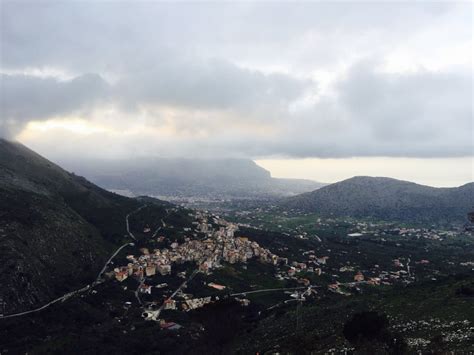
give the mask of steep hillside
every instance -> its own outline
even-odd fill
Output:
[[[111,160],[61,161],[61,165],[86,177],[99,185],[111,190],[118,190],[136,195],[150,195],[167,197],[230,198],[253,198],[279,196],[289,196],[317,189],[323,185],[314,181],[293,179],[280,179],[272,178],[269,171],[264,169],[251,160],[241,159],[177,159],[155,158],[143,158],[132,160]]]
[[[67,172],[22,145],[4,140],[0,140],[0,285],[0,297],[6,304],[6,311],[10,313],[15,310],[28,309],[32,305],[40,304],[75,287],[84,285],[85,280],[90,281],[98,271],[110,251],[122,241],[125,232],[124,215],[141,205],[139,201],[123,197],[106,191],[92,184],[83,178]]]
[[[390,178],[376,177],[355,177],[350,179],[326,186],[318,190],[292,197],[281,202],[283,207],[319,213],[325,216],[349,216],[362,218],[367,217],[389,220],[428,222],[444,222],[465,221],[467,214],[474,205],[474,183],[470,183],[457,188],[436,188]]]

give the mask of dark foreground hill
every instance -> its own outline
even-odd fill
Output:
[[[461,324],[472,324],[474,317],[473,296],[468,294],[474,290],[474,277],[470,274],[460,274],[433,281],[412,284],[408,286],[375,291],[369,289],[355,297],[341,296],[323,299],[314,304],[303,304],[298,329],[296,321],[295,306],[286,313],[281,312],[264,319],[248,333],[238,339],[235,352],[239,354],[264,353],[278,353],[327,354],[338,348],[355,348],[349,353],[358,354],[408,354],[417,353],[416,348],[423,348],[422,353],[472,353],[474,345],[470,340],[469,329],[456,329]],[[351,343],[347,342],[348,336],[344,327],[355,315],[367,314],[367,309],[387,318],[384,333],[397,341],[393,342],[385,340],[376,333],[385,326],[377,327],[372,319],[365,323],[361,322],[356,327],[359,334],[357,341]],[[428,340],[427,345],[414,345],[420,337]],[[457,338],[451,334],[462,334]]]
[[[326,216],[342,217],[347,216],[359,218],[374,218],[378,219],[417,222],[462,222],[466,220],[467,213],[474,207],[474,182],[455,188],[436,188],[384,177],[356,177],[329,185],[315,191],[292,197],[282,201],[282,207],[317,213]]]
[[[142,205],[139,201],[114,194],[98,187],[81,177],[69,173],[20,144],[0,139],[0,297],[5,303],[5,312],[10,313],[16,310],[29,309],[33,305],[39,305],[76,287],[91,281],[95,277],[111,251],[122,243],[126,232],[124,219],[126,214]]]
[[[103,160],[61,161],[61,165],[86,177],[95,183],[110,190],[115,190],[136,195],[147,195],[160,196],[164,198],[244,198],[260,198],[289,196],[313,190],[325,185],[311,180],[272,178],[269,171],[264,169],[251,160],[241,159],[189,159],[144,158],[131,160]]]

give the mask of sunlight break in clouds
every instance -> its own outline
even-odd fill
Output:
[[[273,166],[281,177],[293,175],[292,162],[304,163],[311,159],[335,159],[322,165],[335,172],[347,168],[347,174],[317,172],[301,175],[328,182],[350,174],[352,158],[361,159],[361,173],[396,176],[440,185],[472,180],[466,167],[474,154],[472,107],[472,3],[377,2],[224,3],[101,2],[95,3],[46,1],[37,3],[3,2],[1,12],[2,55],[0,64],[1,86],[0,132],[2,136],[18,139],[49,157],[61,155],[65,159],[92,153],[91,147],[99,147],[98,152],[108,157],[121,156],[239,157],[265,160],[289,158],[285,173],[282,162]],[[446,174],[430,180],[428,174],[435,161],[445,166]],[[410,167],[413,162],[426,167],[426,177],[418,176]]]

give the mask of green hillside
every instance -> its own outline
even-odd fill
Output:
[[[281,202],[282,208],[299,210],[317,213],[322,216],[368,218],[397,221],[406,221],[422,223],[462,222],[466,220],[467,213],[474,207],[474,182],[455,188],[436,188],[390,178],[374,177],[355,177],[337,183],[326,186],[318,190],[289,198]]]

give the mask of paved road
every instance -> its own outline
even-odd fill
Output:
[[[132,239],[137,240],[133,233],[130,230],[129,221],[129,217],[134,214],[138,212],[147,206],[148,205],[144,205],[126,215],[125,219],[126,221],[126,229],[128,234]]]
[[[162,228],[162,226],[161,226],[157,228],[153,234],[152,233],[151,239],[153,239]]]
[[[172,300],[181,289],[196,276],[199,271],[195,269],[188,279],[183,282],[170,296],[167,300]],[[155,317],[158,318],[160,314],[164,307],[165,303],[163,301],[163,303],[159,308]]]
[[[196,276],[199,271],[198,270],[194,270],[193,272],[187,280],[186,280],[173,292],[169,298],[170,299],[172,299],[182,288]]]
[[[41,311],[49,307],[54,304],[62,301],[62,302],[74,296],[89,290],[95,286],[101,283],[100,278],[107,268],[107,267],[116,255],[123,249],[128,246],[133,246],[135,243],[125,243],[117,249],[107,261],[94,282],[85,286],[82,288],[68,293],[51,301],[44,305],[40,307],[27,311],[6,315],[0,315],[0,319],[4,319],[22,316]],[[145,205],[132,212],[126,215],[126,222],[127,232],[132,239],[136,240],[134,235],[130,232],[128,219],[130,215],[136,213],[145,207]]]
[[[138,286],[134,293],[136,298],[141,306],[143,306],[143,303],[140,296],[139,291],[140,287],[144,284],[146,277],[143,277],[140,281]],[[166,225],[162,218],[161,220],[161,224],[163,224],[157,228],[151,236],[150,239],[153,239],[158,233],[162,228],[166,227]],[[142,206],[142,207],[135,211],[127,215],[127,230],[130,236],[134,238],[133,234],[129,231],[128,224],[128,216],[132,214],[137,212],[145,206]],[[167,209],[166,208],[167,215],[163,218],[166,218],[171,212]]]
[[[230,296],[234,296],[251,294],[263,292],[283,291],[288,290],[288,291],[304,289],[308,289],[308,285],[304,287],[284,288],[263,289],[257,290],[249,291],[238,293],[230,294]],[[322,286],[309,286],[309,288],[317,288]]]
[[[102,270],[96,281],[89,285],[87,285],[80,289],[75,291],[70,292],[38,308],[31,310],[27,311],[4,316],[0,316],[0,319],[3,319],[21,316],[33,313],[38,312],[58,302],[66,300],[76,295],[89,290],[101,282],[98,280],[103,272]],[[291,290],[306,289],[309,287],[298,287],[296,288],[285,288],[269,289],[249,291],[240,293],[232,294],[230,296],[244,295],[249,294],[261,292],[282,291],[287,290]],[[172,294],[168,299],[173,299],[180,290],[189,282],[195,277],[199,270],[195,270],[188,279],[183,282]],[[119,248],[108,261],[105,266],[103,270],[105,270],[107,265],[118,253],[122,249],[128,245],[133,245],[133,243],[127,243]],[[140,287],[144,282],[145,278],[143,278],[140,283],[136,291],[135,290],[135,295],[140,304],[143,304],[139,296],[138,291]],[[158,315],[162,311],[164,307],[164,302],[158,310]],[[311,286],[313,287],[318,287],[320,286]]]
[[[139,292],[140,287],[144,284],[145,280],[145,277],[142,277],[137,288],[134,293],[137,300],[142,307],[143,305],[143,303],[140,297]]]
[[[116,250],[107,261],[102,269],[99,273],[96,279],[92,285],[98,284],[100,279],[100,278],[107,268],[115,256],[123,249],[128,246],[133,246],[136,244],[132,243],[125,243]]]
[[[33,313],[38,312],[49,307],[50,306],[58,302],[67,300],[69,298],[76,295],[89,290],[92,287],[89,285],[87,285],[82,288],[78,290],[70,292],[62,296],[57,298],[42,306],[31,310],[18,313],[0,316],[0,319],[3,319],[16,317],[26,315]]]

